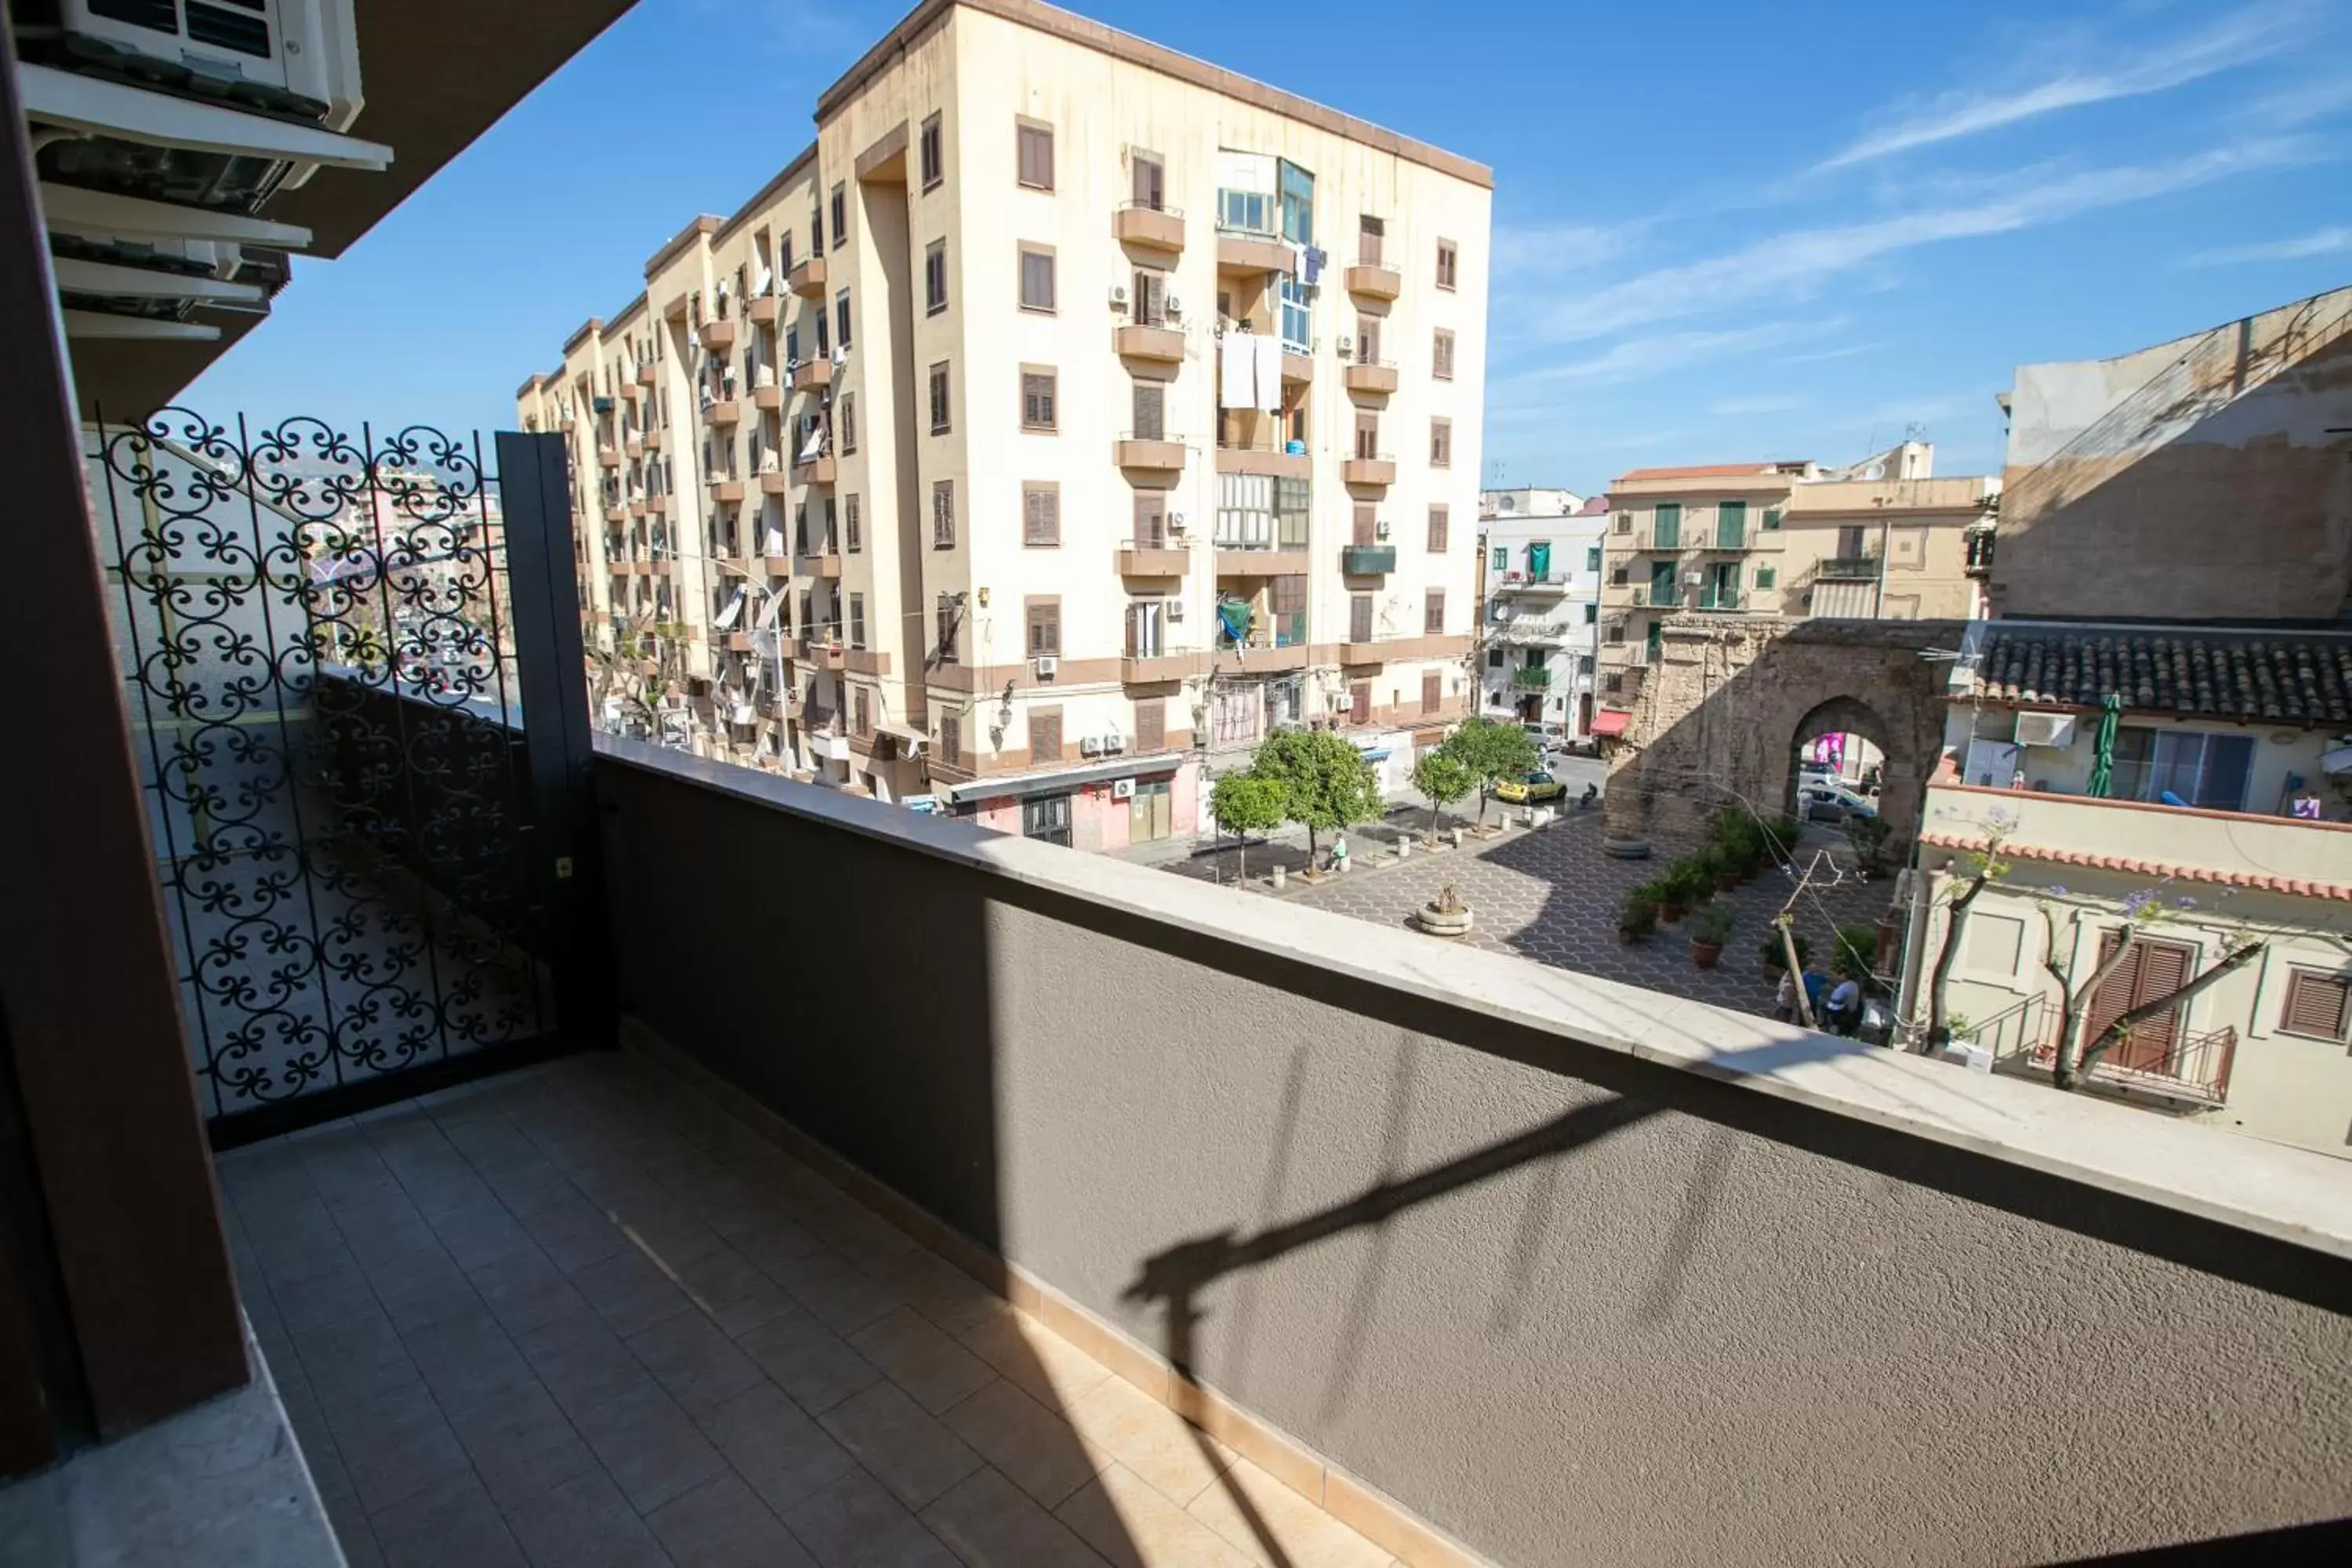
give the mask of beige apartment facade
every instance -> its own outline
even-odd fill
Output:
[[[568,343],[562,369],[525,384],[524,417],[569,429],[593,504],[582,519],[583,600],[605,639],[664,627],[652,650],[679,671],[699,748],[1096,848],[1192,828],[1203,772],[1240,762],[1277,724],[1328,724],[1353,734],[1392,781],[1475,700],[1475,541],[1491,181],[1485,168],[1055,9],[1012,0],[939,0],[920,6],[819,100],[817,142],[732,217],[698,219],[647,265],[645,296]]]
[[[1675,616],[1801,618],[1969,620],[1981,616],[1998,482],[1984,477],[1934,478],[1932,445],[1910,441],[1859,463],[1833,469],[1802,460],[1635,469],[1611,485],[1606,569],[1601,588],[1599,733],[1622,732],[1625,721],[1608,714],[1630,712],[1649,670],[1657,666],[1665,626]]]

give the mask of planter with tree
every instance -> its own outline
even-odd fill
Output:
[[[1516,724],[1504,724],[1479,715],[1465,719],[1443,743],[1475,778],[1479,797],[1478,833],[1486,837],[1485,809],[1496,785],[1507,779],[1522,778],[1540,766],[1540,754],[1532,740]]]
[[[1238,838],[1237,880],[1246,879],[1246,841],[1250,833],[1268,834],[1280,826],[1285,816],[1286,794],[1280,783],[1245,772],[1228,774],[1216,780],[1211,789],[1210,809],[1220,828],[1234,832]]]
[[[1478,779],[1459,755],[1444,743],[1423,752],[1416,761],[1412,773],[1412,784],[1433,804],[1427,840],[1433,846],[1436,842],[1440,812],[1468,795],[1478,785]]]
[[[1283,794],[1282,816],[1307,828],[1309,871],[1312,875],[1321,834],[1380,817],[1382,812],[1376,774],[1359,749],[1335,731],[1277,731],[1260,746],[1248,772],[1278,786]]]
[[[1451,883],[1442,886],[1434,898],[1422,907],[1417,917],[1421,929],[1433,935],[1454,938],[1465,937],[1472,930],[1473,920],[1472,910],[1460,898],[1456,889]]]
[[[1653,883],[1633,887],[1622,897],[1617,912],[1617,927],[1621,941],[1630,943],[1643,940],[1654,932],[1660,918],[1660,899],[1657,885]]]
[[[1686,928],[1692,960],[1696,967],[1712,970],[1719,962],[1724,945],[1735,923],[1733,910],[1721,904],[1712,904],[1694,913]]]

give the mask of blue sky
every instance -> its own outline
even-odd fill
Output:
[[[1946,473],[1998,470],[2002,428],[1993,399],[2016,363],[2117,354],[2352,279],[2352,0],[2095,4],[1587,4],[1509,0],[1450,5],[1433,37],[1426,0],[1300,0],[1286,14],[1236,0],[1086,0],[1086,14],[1490,163],[1497,176],[1486,450],[1489,480],[1597,489],[1630,466],[1771,458],[1853,458],[1922,425]],[[645,0],[337,263],[301,264],[275,316],[194,387],[200,408],[490,428],[513,423],[511,391],[589,314],[609,314],[635,292],[644,259],[697,211],[730,212],[811,137],[814,100],[912,0]]]

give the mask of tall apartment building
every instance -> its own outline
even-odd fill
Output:
[[[571,430],[583,487],[583,594],[604,645],[668,627],[687,677],[735,754],[767,745],[796,773],[1095,847],[1192,827],[1202,772],[1241,758],[1276,724],[1339,725],[1402,768],[1469,704],[1491,176],[1483,166],[1031,0],[926,0],[818,100],[816,141],[732,216],[698,218],[646,264],[644,294],[566,342],[563,365],[522,388],[525,419]]]
[[[1998,480],[1983,477],[1934,478],[1932,444],[1912,440],[1852,465],[1832,468],[1803,460],[1635,469],[1611,485],[1606,578],[1601,586],[1598,734],[1618,733],[1660,651],[1664,622],[1676,615],[1858,618],[1971,619],[1983,616]]]
[[[1598,609],[1609,515],[1606,497],[1580,498],[1564,489],[1523,489],[1482,491],[1479,532],[1482,564],[1480,677],[1483,710],[1491,717],[1557,725],[1572,740],[1590,732],[1597,685]]]

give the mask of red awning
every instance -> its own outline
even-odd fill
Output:
[[[1631,717],[1630,711],[1602,710],[1596,712],[1592,718],[1590,733],[1596,738],[1622,737],[1627,730]]]

